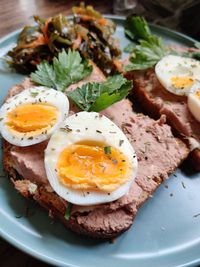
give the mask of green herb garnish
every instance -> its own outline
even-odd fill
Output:
[[[104,153],[107,154],[111,154],[111,146],[105,146],[104,149]]]
[[[143,17],[137,16],[130,16],[126,18],[125,27],[125,34],[134,42],[127,45],[124,49],[125,52],[130,53],[130,58],[129,56],[130,64],[124,67],[126,71],[138,70],[146,69],[152,67],[163,57],[168,54],[172,54],[177,55],[184,57],[188,57],[200,60],[200,48],[200,42],[195,42],[194,45],[195,49],[186,48],[185,51],[181,51],[168,47],[164,47],[161,38],[158,37],[152,34],[147,22]]]
[[[37,96],[39,92],[30,92],[31,97],[36,97]]]
[[[105,82],[101,83],[91,83],[85,84],[81,87],[74,90],[68,93],[68,95],[76,104],[81,110],[90,111],[94,111],[98,112],[117,102],[121,100],[127,96],[132,87],[132,82],[128,80],[121,75],[116,75],[109,77]]]
[[[164,48],[160,38],[152,34],[148,25],[145,19],[139,16],[129,16],[126,20],[125,27],[125,31],[126,35],[134,41],[138,42],[139,44],[134,47],[133,45],[132,50],[132,51],[131,50],[131,45],[128,46],[130,47],[126,47],[126,52],[127,50],[131,53],[130,58],[130,64],[124,67],[126,71],[146,69],[155,65],[165,54]]]
[[[63,127],[58,128],[60,129],[60,130],[68,133],[72,131],[72,129],[67,126]]]
[[[71,216],[72,205],[73,207],[72,203],[68,203],[65,214],[65,216],[64,216],[66,220],[69,220]]]
[[[63,91],[70,85],[81,80],[92,72],[92,66],[87,63],[86,61],[82,61],[82,59],[79,52],[69,50],[67,54],[64,50],[58,54],[58,57],[54,57],[52,65],[45,61],[44,61],[37,65],[37,69],[31,76],[32,81],[38,84],[56,89],[56,90]]]

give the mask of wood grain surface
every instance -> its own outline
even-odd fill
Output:
[[[37,14],[42,17],[46,17],[54,15],[61,13],[67,15],[71,15],[71,7],[78,4],[81,1],[57,0],[58,1],[52,0],[0,0],[0,38],[11,32],[17,29],[33,22],[33,15]],[[2,239],[0,239],[0,267],[45,267],[51,266],[40,261],[35,259],[12,246]],[[90,4],[94,6],[97,10],[103,13],[112,13],[112,1],[104,0],[100,0],[96,1],[85,1],[86,4]]]
[[[55,15],[61,13],[67,15],[71,14],[71,7],[78,4],[82,1],[59,0],[55,1],[56,0],[0,0],[0,37],[1,37],[17,29],[33,22],[33,15],[38,15],[44,17]],[[85,1],[86,4],[90,4],[94,6],[97,10],[103,13],[112,13],[112,1],[99,0],[97,1]]]

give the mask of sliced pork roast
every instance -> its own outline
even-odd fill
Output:
[[[179,137],[186,142],[191,152],[189,158],[190,162],[192,166],[195,170],[200,171],[200,122],[197,121],[190,112],[187,105],[187,96],[180,96],[173,94],[166,90],[159,82],[153,69],[145,71],[139,71],[129,72],[124,75],[129,79],[133,81],[134,87],[132,93],[133,99],[137,101],[145,112],[150,116],[157,120],[160,116],[165,115],[168,123]]]

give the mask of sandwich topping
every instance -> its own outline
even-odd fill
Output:
[[[195,86],[199,83],[200,79],[200,62],[194,59],[179,56],[173,55],[168,55],[164,57],[156,64],[155,68],[155,72],[157,76],[158,79],[165,89],[174,94],[179,95],[187,95],[194,90]]]
[[[0,130],[3,137],[5,139],[10,143],[19,146],[27,146],[35,144],[40,143],[49,138],[53,132],[57,129],[68,114],[69,110],[69,102],[67,97],[63,93],[44,87],[33,87],[28,89],[27,89],[7,100],[3,105],[0,110],[0,115],[1,119],[0,124]]]
[[[63,127],[57,130],[51,137],[45,152],[45,167],[48,179],[53,189],[66,200],[72,203],[80,205],[91,205],[110,202],[119,198],[129,191],[131,185],[136,176],[137,170],[137,158],[132,146],[124,134],[114,123],[104,116],[94,112],[80,112],[67,118],[64,122]]]

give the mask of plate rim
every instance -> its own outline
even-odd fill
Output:
[[[2,230],[0,226],[0,234],[1,238],[2,238],[15,247],[25,253],[33,257],[49,264],[57,266],[59,263],[59,266],[72,267],[81,267],[81,265],[75,265],[70,263],[66,263],[62,261],[57,260],[53,258],[51,258],[44,254],[39,253],[37,250],[33,249],[30,247],[28,247],[18,240],[16,239],[11,235],[7,232]],[[159,30],[161,32],[166,32],[183,38],[194,43],[198,41],[197,40],[183,33],[168,28],[163,26],[158,25],[151,23],[149,23],[149,24],[151,28]],[[0,38],[0,45],[16,35],[18,35],[23,28],[24,26],[22,27],[17,29],[11,32]],[[109,19],[118,20],[124,22],[126,18],[123,16],[116,15],[110,14],[103,14],[103,16]],[[200,263],[200,257],[199,259],[195,259],[180,266],[188,267],[193,266],[195,266]],[[72,15],[68,15],[67,18],[70,19],[72,18]],[[31,26],[35,23],[30,23]]]

